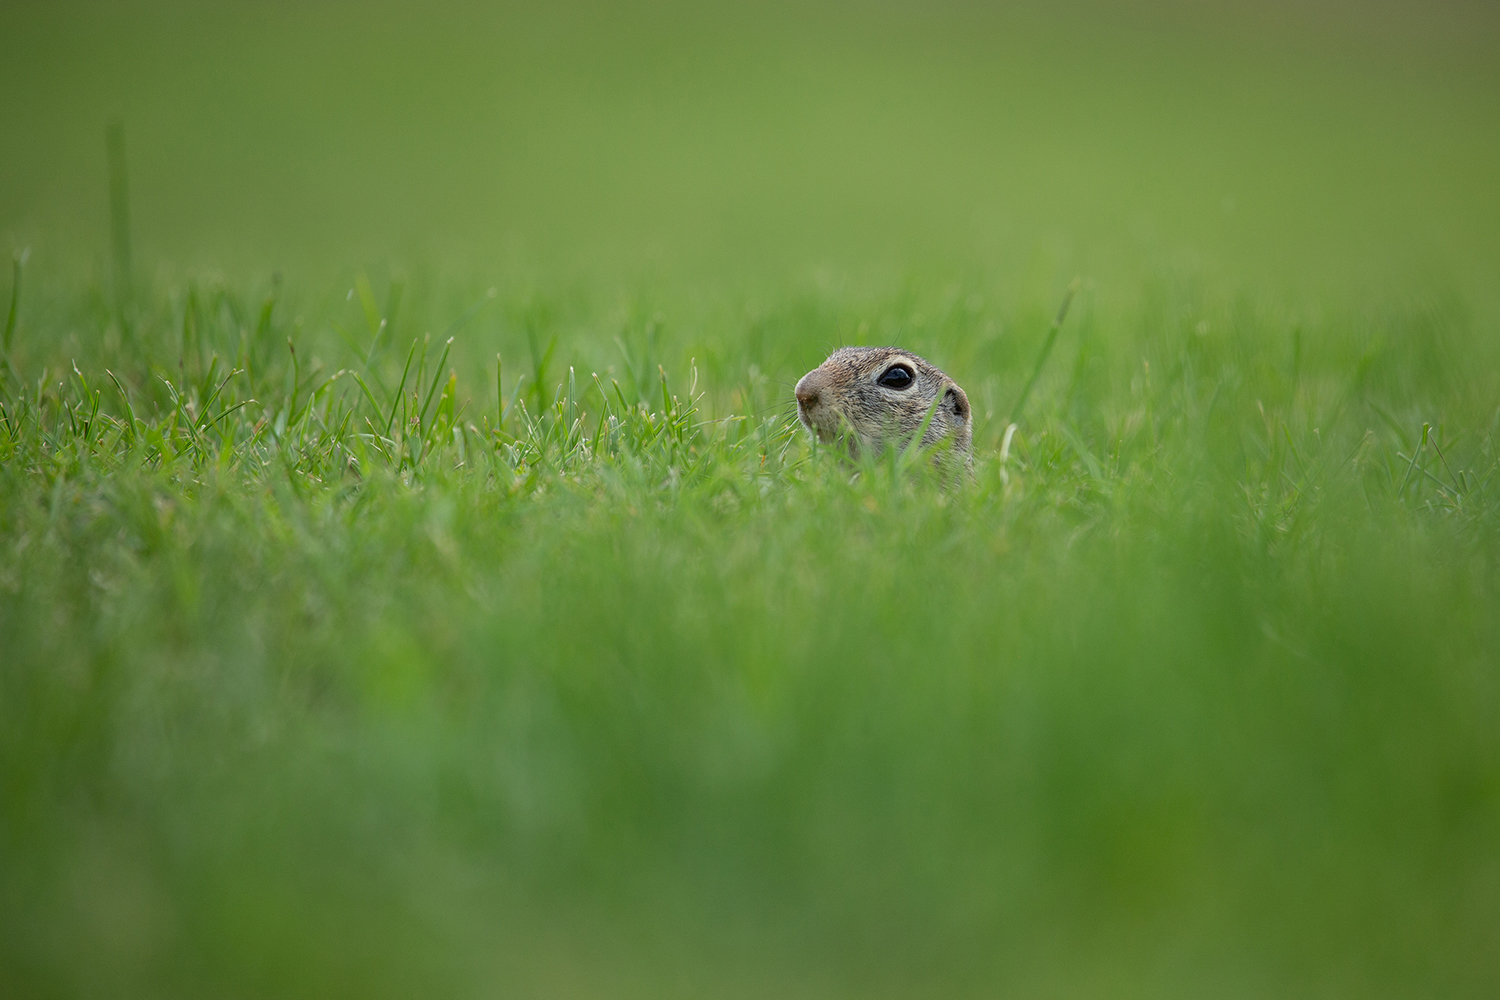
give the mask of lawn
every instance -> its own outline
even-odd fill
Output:
[[[0,250],[16,252],[0,315],[0,995],[152,997],[1490,997],[1500,991],[1500,193],[1500,19],[1482,5],[1162,3],[715,8],[581,3],[541,9],[64,4],[0,10]],[[967,389],[976,417],[973,479],[945,485],[918,455],[840,457],[796,425],[791,384],[842,343],[899,343],[937,362]]]

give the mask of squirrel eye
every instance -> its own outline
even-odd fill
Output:
[[[878,384],[890,388],[900,390],[908,388],[914,380],[914,376],[912,370],[904,364],[896,364],[887,369],[877,380]]]

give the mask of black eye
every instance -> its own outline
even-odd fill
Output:
[[[912,370],[904,364],[895,364],[886,370],[877,380],[879,385],[898,390],[907,389],[915,379]]]

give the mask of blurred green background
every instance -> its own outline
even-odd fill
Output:
[[[5,4],[0,10],[0,250],[30,248],[0,384],[0,993],[9,996],[1495,996],[1500,983],[1500,161],[1500,11],[1484,2],[1161,3],[676,5]],[[975,400],[976,481],[958,492],[817,454],[787,422],[792,381],[842,342],[905,343],[953,373]],[[411,339],[453,329],[454,396],[441,430],[393,460],[336,417],[391,398]],[[130,295],[114,282],[105,133],[124,125],[133,259]],[[1064,289],[1076,274],[1083,285],[1002,466],[999,443]],[[673,445],[656,432],[696,377],[697,424]],[[179,426],[182,399],[229,416],[212,436]],[[208,395],[231,364],[249,373]]]
[[[1298,288],[1340,278],[1360,291],[1414,269],[1488,280],[1497,254],[1497,17],[1485,3],[1163,3],[773,5],[609,4],[504,5],[94,4],[8,5],[3,15],[5,127],[0,146],[0,234],[37,249],[37,267],[71,267],[108,244],[103,128],[111,118],[126,123],[138,254],[148,266],[308,269],[382,261],[439,261],[484,275],[539,258],[550,264],[700,265],[710,276],[773,265],[963,263],[1015,268],[1040,253],[1061,270],[1102,274],[1189,260]]]

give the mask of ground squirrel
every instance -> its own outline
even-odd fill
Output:
[[[968,465],[971,461],[972,417],[967,395],[948,375],[918,356],[895,347],[842,347],[798,382],[795,389],[799,419],[821,442],[831,443],[847,432],[851,447],[879,453],[891,442],[903,448],[918,431],[935,401],[940,400],[920,442],[924,447],[950,441],[952,454]]]

